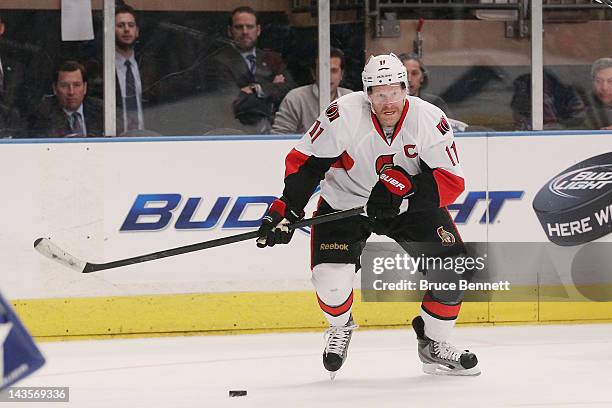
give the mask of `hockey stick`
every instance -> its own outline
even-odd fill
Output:
[[[43,255],[60,263],[80,273],[88,273],[120,267],[159,259],[206,249],[257,238],[259,232],[254,231],[235,235],[202,242],[155,252],[134,257],[103,263],[92,263],[83,261],[71,255],[52,242],[47,238],[39,238],[34,241],[34,248]],[[357,215],[364,212],[364,206],[335,212],[303,220],[290,225],[289,228],[296,229],[342,219]]]

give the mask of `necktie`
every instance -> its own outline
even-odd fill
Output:
[[[76,137],[83,137],[84,135],[83,129],[80,118],[81,116],[79,112],[73,112],[71,116],[71,128],[73,135],[74,133]]]
[[[125,101],[125,106],[127,121],[127,125],[126,130],[134,130],[139,128],[138,123],[138,109],[136,92],[135,79],[131,67],[131,62],[128,60],[125,61],[126,71],[126,78]]]
[[[252,75],[254,76],[256,71],[256,59],[255,55],[251,54],[247,55],[247,57],[249,64],[249,69]]]

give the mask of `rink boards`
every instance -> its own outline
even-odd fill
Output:
[[[77,257],[92,262],[104,262],[254,230],[270,201],[282,191],[284,158],[297,140],[291,137],[228,137],[208,139],[193,138],[50,140],[27,143],[8,141],[0,146],[0,168],[5,176],[4,224],[0,232],[0,243],[4,250],[1,289],[13,302],[35,336],[48,336],[284,329],[321,327],[325,324],[311,289],[307,233],[298,231],[291,246],[260,250],[251,241],[92,274],[78,274],[37,254],[31,245],[37,237],[48,237]],[[545,242],[549,241],[531,206],[535,195],[553,176],[579,161],[612,150],[612,135],[598,132],[582,132],[571,134],[474,134],[457,137],[459,157],[466,173],[466,189],[451,211],[466,242]],[[468,323],[612,319],[612,304],[585,300],[576,302],[481,302],[464,304],[460,321]],[[418,310],[418,303],[376,303],[356,301],[355,310],[363,326],[405,325]],[[612,242],[610,233],[597,241]],[[311,213],[317,193],[308,208]]]

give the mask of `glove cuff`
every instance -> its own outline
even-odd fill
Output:
[[[291,223],[297,222],[303,218],[305,214],[304,211],[300,211],[295,209],[290,206],[286,198],[282,197],[277,199],[272,203],[270,208],[270,212],[274,212],[278,214],[283,218],[285,218]]]
[[[409,197],[415,193],[415,186],[412,181],[412,177],[402,168],[396,165],[391,168],[384,171],[380,174],[379,179],[392,194],[405,198]]]

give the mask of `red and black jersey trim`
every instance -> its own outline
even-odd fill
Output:
[[[337,306],[330,306],[324,303],[317,294],[317,298],[320,308],[326,313],[334,317],[339,316],[349,311],[353,303],[353,289],[347,299],[341,304]]]
[[[425,295],[421,305],[421,309],[431,316],[437,319],[442,320],[456,320],[458,316],[461,306],[461,302],[456,304],[450,305],[444,304],[433,299],[428,291]]]
[[[438,188],[440,207],[445,207],[453,203],[464,190],[465,188],[465,184],[464,179],[446,170],[438,168],[432,172]]]
[[[351,169],[354,165],[354,161],[352,157],[347,153],[349,152],[344,151],[336,162],[333,163],[331,167],[336,168],[344,169],[347,171]]]
[[[330,158],[321,158],[307,155],[294,148],[287,156],[285,162],[286,167],[285,172],[285,186],[283,191],[283,195],[294,209],[301,211],[303,210],[315,189],[334,162],[338,161],[341,156]]]
[[[398,135],[409,109],[409,102],[407,98],[406,100],[400,118],[394,129],[393,135],[390,142],[388,142],[383,130],[378,119],[373,111],[370,111],[371,119],[375,129],[384,142],[391,145],[396,137]]]
[[[451,173],[446,170],[437,168],[432,169],[420,158],[420,165],[422,173],[412,176],[412,181],[416,186],[418,193],[411,197],[408,212],[416,212],[445,207],[453,203],[456,199],[465,189],[464,179]]]
[[[292,174],[297,173],[307,160],[310,156],[303,153],[294,148],[290,152],[286,157],[285,162],[285,178]]]

